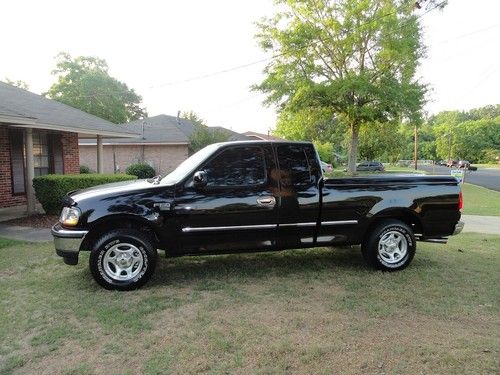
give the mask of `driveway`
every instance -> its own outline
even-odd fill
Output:
[[[465,175],[465,182],[477,185],[490,189],[497,191],[500,191],[500,169],[488,168],[482,169],[480,168],[476,171],[471,171]],[[426,171],[428,173],[433,174],[450,175],[450,168],[443,166],[433,166],[423,165],[418,167],[419,171],[420,170]]]

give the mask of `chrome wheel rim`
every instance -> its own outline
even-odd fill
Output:
[[[111,278],[118,281],[127,281],[132,279],[140,273],[144,263],[144,258],[141,251],[134,245],[127,243],[119,243],[109,248],[104,255],[103,260],[103,268],[107,275]]]
[[[392,264],[398,263],[406,256],[408,249],[408,243],[406,237],[401,233],[397,231],[389,231],[382,236],[379,241],[378,248],[378,252],[381,259],[387,263]]]

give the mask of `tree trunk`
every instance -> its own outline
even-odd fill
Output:
[[[351,133],[351,139],[349,152],[348,159],[348,170],[349,174],[355,174],[356,172],[356,164],[358,151],[359,131],[359,125],[355,123],[351,123],[350,129]]]

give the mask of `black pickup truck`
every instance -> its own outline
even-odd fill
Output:
[[[463,227],[461,217],[462,195],[456,179],[449,176],[381,175],[347,178],[324,178],[317,153],[310,142],[258,142],[248,141],[213,144],[194,154],[166,177],[105,185],[69,193],[65,200],[59,223],[52,228],[56,251],[67,264],[77,264],[79,251],[90,250],[90,269],[96,281],[105,288],[123,290],[134,289],[144,284],[152,276],[157,258],[157,249],[164,249],[168,256],[174,256],[280,250],[285,249],[360,244],[363,256],[369,264],[381,270],[394,271],[407,267],[416,253],[416,240],[446,242],[447,236],[459,233]]]

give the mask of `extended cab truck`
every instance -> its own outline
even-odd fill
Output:
[[[311,143],[246,141],[213,144],[194,154],[166,177],[105,185],[69,193],[65,200],[59,223],[52,228],[56,251],[67,264],[77,264],[79,251],[90,250],[90,269],[96,281],[105,288],[124,290],[137,288],[146,282],[154,271],[158,249],[165,249],[167,256],[196,255],[290,249],[351,244],[361,244],[363,256],[370,265],[383,270],[400,270],[410,263],[415,253],[416,240],[445,242],[447,236],[459,233],[464,225],[460,222],[461,194],[456,178],[448,176],[378,176],[345,178],[323,178],[317,153]]]

